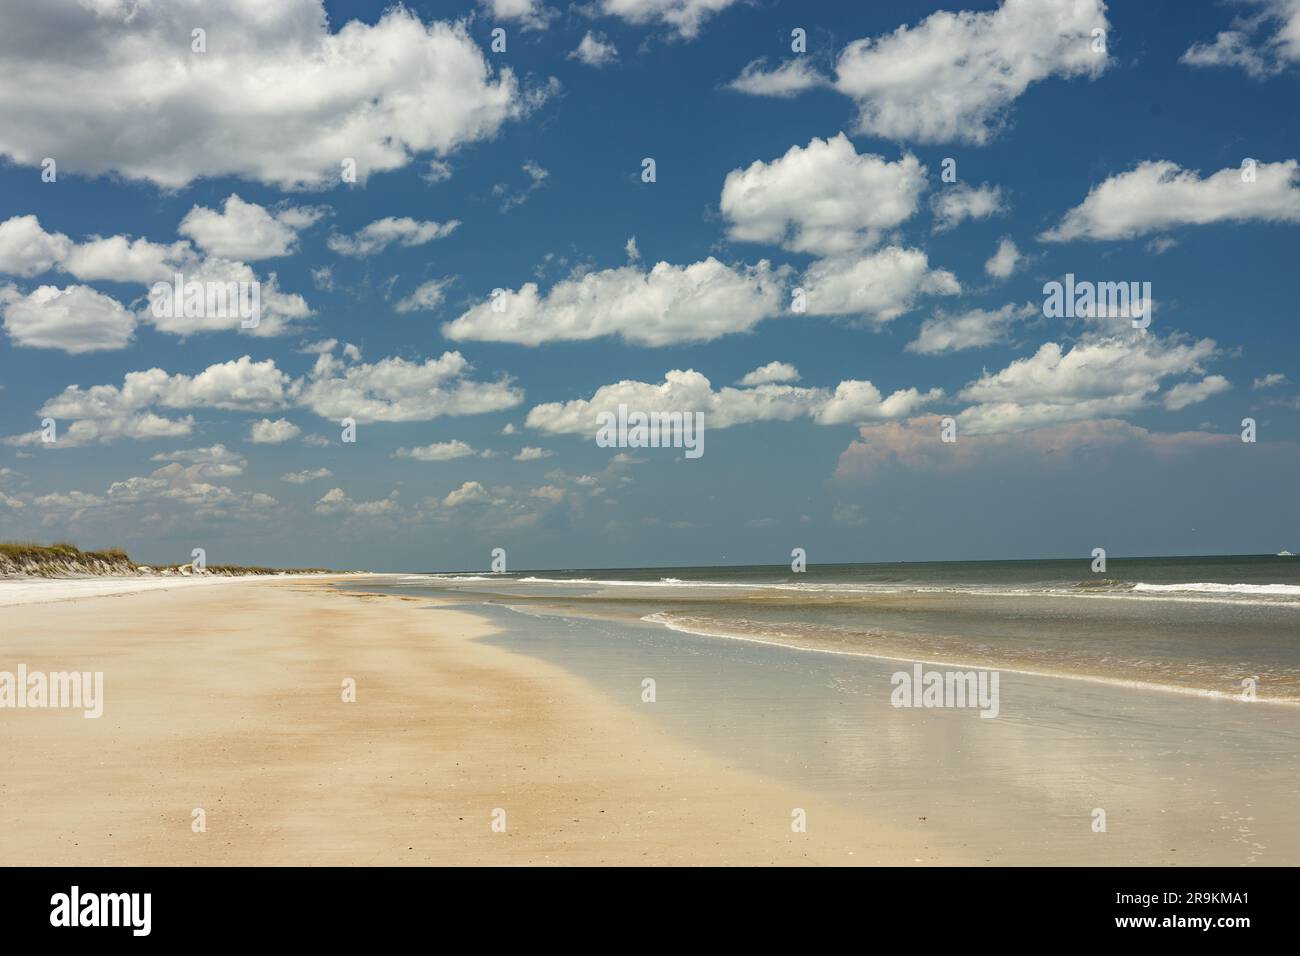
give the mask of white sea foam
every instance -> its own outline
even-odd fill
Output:
[[[695,589],[788,592],[827,595],[949,594],[979,597],[1060,597],[1117,600],[1250,604],[1290,606],[1292,602],[1275,600],[1279,598],[1300,598],[1300,586],[1281,584],[1222,584],[1200,583],[1160,585],[1140,583],[1132,585],[1118,582],[1111,588],[1086,589],[1067,584],[984,586],[978,585],[929,585],[902,583],[871,583],[809,582],[805,583],[686,580],[670,577],[648,580],[585,578],[556,578],[531,575],[517,578],[500,575],[431,575],[433,580],[455,583],[473,583],[491,581],[528,585],[690,590]],[[1273,599],[1252,601],[1251,597]]]
[[[494,580],[512,580],[501,575],[467,575],[445,574],[429,574],[427,575],[409,575],[406,579],[428,580],[438,582],[478,582]]]
[[[1278,584],[1235,584],[1198,582],[1194,583],[1156,584],[1136,583],[1132,590],[1142,592],[1190,592],[1293,596],[1300,597],[1300,585]]]

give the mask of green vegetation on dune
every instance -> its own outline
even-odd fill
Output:
[[[6,558],[16,561],[36,560],[61,561],[76,561],[97,560],[111,562],[124,561],[129,563],[130,559],[126,551],[120,548],[112,548],[91,552],[83,552],[75,545],[69,542],[57,542],[47,546],[33,541],[0,542],[0,558]]]
[[[0,542],[0,574],[46,576],[59,576],[73,574],[141,574],[140,567],[124,549],[115,547],[94,551],[83,551],[71,542],[62,541],[47,545],[32,541]],[[286,569],[255,566],[223,565],[209,565],[205,573],[217,575],[237,575],[305,573],[328,573],[331,569],[317,568]],[[188,563],[177,566],[166,565],[148,568],[155,573],[186,573],[189,569]]]

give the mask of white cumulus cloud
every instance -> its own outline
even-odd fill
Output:
[[[465,442],[460,440],[432,443],[428,445],[409,448],[398,448],[393,457],[427,462],[434,461],[445,461],[476,455],[475,449]]]
[[[928,256],[921,250],[890,246],[867,255],[849,255],[819,260],[811,264],[803,276],[807,313],[812,315],[861,316],[878,325],[882,325],[911,310],[920,295],[955,295],[961,292],[960,284],[951,272],[929,268]]]
[[[137,318],[117,301],[87,286],[72,285],[62,289],[45,284],[25,296],[12,285],[0,286],[0,308],[6,333],[16,346],[59,349],[71,354],[122,349],[132,342]]]
[[[683,267],[661,261],[647,272],[635,265],[603,270],[558,282],[544,295],[533,281],[474,306],[456,319],[442,326],[443,334],[456,341],[492,341],[534,345],[555,341],[587,340],[614,335],[634,344],[654,346],[709,341],[727,334],[747,331],[764,319],[780,314],[784,306],[782,275],[765,260],[754,266],[729,266],[712,257]]]
[[[290,440],[301,434],[301,428],[284,418],[273,420],[263,418],[253,423],[250,427],[248,439],[251,443],[262,444],[281,444]]]
[[[840,54],[836,68],[835,88],[856,100],[859,110],[857,132],[886,138],[931,143],[959,141],[975,144],[986,144],[1004,124],[1010,106],[1033,84],[1054,77],[1066,78],[1099,76],[1110,62],[1104,46],[1100,51],[1094,47],[1093,30],[1109,30],[1103,0],[1005,0],[996,10],[987,12],[936,12],[914,26],[901,25],[894,32],[851,42]]]
[[[832,389],[770,383],[742,388],[728,386],[715,390],[706,376],[694,370],[671,370],[660,384],[628,380],[600,387],[591,398],[542,404],[530,409],[525,425],[545,432],[596,435],[598,414],[602,412],[617,414],[620,404],[641,412],[703,413],[705,429],[719,429],[760,421],[789,421],[806,417],[824,425],[902,417],[942,397],[942,389],[932,389],[924,393],[914,388],[897,390],[886,398],[870,381],[845,380]]]
[[[232,176],[285,188],[321,187],[342,182],[343,161],[355,161],[358,183],[372,174],[402,168],[420,153],[442,157],[469,143],[493,138],[506,122],[523,116],[550,90],[523,91],[510,68],[493,69],[463,23],[424,22],[407,7],[392,7],[373,25],[351,20],[332,29],[322,0],[279,0],[275,3],[249,3],[244,0],[178,0],[164,3],[61,0],[10,8],[0,50],[0,154],[27,167],[56,156],[60,173],[116,174],[178,189],[198,178]],[[191,52],[191,31],[206,23],[206,53]]]
[[[907,153],[895,163],[873,154],[858,154],[850,140],[842,133],[827,140],[812,138],[807,147],[793,146],[781,157],[770,162],[756,161],[746,168],[730,171],[724,182],[719,205],[732,240],[780,245],[792,251],[827,255],[871,247],[879,241],[882,232],[901,224],[916,212],[920,193],[925,189],[925,169],[915,157]]]
[[[1300,163],[1293,159],[1282,162],[1255,164],[1252,181],[1249,168],[1225,168],[1203,179],[1196,171],[1182,169],[1170,160],[1141,162],[1135,169],[1111,177],[1091,189],[1083,203],[1067,212],[1059,224],[1038,237],[1044,241],[1126,239],[1179,226],[1248,221],[1300,223]]]
[[[1005,340],[1008,331],[1015,323],[1024,321],[1041,313],[1041,306],[1026,303],[1020,306],[1009,304],[995,310],[974,309],[954,314],[938,311],[924,322],[916,339],[906,345],[906,350],[922,354],[933,355],[986,346]]]
[[[325,213],[323,209],[307,207],[289,207],[273,212],[258,204],[244,201],[236,194],[230,194],[221,212],[197,204],[187,214],[178,227],[178,232],[190,238],[201,248],[213,255],[250,262],[262,259],[289,255],[295,251],[299,232],[317,222]]]
[[[810,89],[829,84],[828,79],[817,72],[807,59],[801,57],[789,60],[769,70],[765,59],[757,59],[747,64],[736,78],[728,84],[730,89],[750,95],[790,98]]]

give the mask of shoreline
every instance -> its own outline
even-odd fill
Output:
[[[1196,698],[1252,704],[1261,703],[1295,707],[1300,705],[1300,700],[1233,695],[1211,689],[1072,673],[1065,671],[1053,672],[1027,669],[998,663],[945,661],[928,657],[893,655],[849,650],[788,641],[768,640],[755,637],[694,629],[665,620],[655,620],[655,614],[638,618],[643,622],[681,633],[710,639],[729,640],[783,648],[794,651],[842,656],[900,663],[922,663],[965,670],[990,669],[1018,675],[1055,680],[1081,681],[1130,690],[1147,690]],[[515,607],[504,605],[515,611]]]
[[[355,577],[222,579],[203,587],[161,588],[116,595],[109,612],[97,596],[11,606],[0,642],[0,670],[21,661],[31,667],[104,671],[104,717],[85,721],[80,713],[0,711],[7,746],[0,758],[0,817],[8,862],[22,865],[453,864],[942,864],[972,861],[959,847],[926,845],[924,837],[852,813],[824,795],[778,782],[682,742],[563,668],[482,641],[495,633],[488,619],[422,598],[342,590]],[[356,680],[356,703],[341,701],[341,680]],[[807,833],[792,832],[793,809],[807,811]],[[203,810],[206,832],[192,832],[193,811]],[[505,810],[506,832],[492,831],[495,810]]]

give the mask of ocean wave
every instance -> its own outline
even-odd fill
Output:
[[[688,580],[671,577],[663,577],[656,580],[601,579],[597,578],[555,578],[528,576],[515,579],[518,583],[529,583],[563,585],[587,585],[615,587],[750,590],[775,590],[784,591],[845,593],[856,594],[896,593],[907,589],[892,585],[859,584],[855,585],[831,582],[811,583],[716,581]]]
[[[444,574],[432,574],[430,575],[413,575],[412,578],[417,578],[442,582],[477,582],[506,579],[510,580],[502,575],[466,575]]]
[[[985,584],[962,583],[936,584],[896,582],[880,583],[689,580],[673,577],[640,580],[585,577],[554,577],[489,574],[480,575],[450,574],[428,576],[423,579],[454,584],[493,582],[550,587],[586,587],[640,589],[688,592],[693,590],[732,591],[756,594],[766,593],[867,599],[877,596],[906,594],[1014,598],[1099,598],[1127,600],[1246,604],[1266,606],[1295,606],[1300,596],[1300,585],[1280,584],[1180,583],[1168,584],[1133,583],[1111,578],[1088,579],[1072,582]]]
[[[1139,582],[1133,586],[1133,590],[1141,592],[1154,592],[1159,593],[1172,592],[1223,593],[1265,595],[1292,596],[1300,597],[1300,585],[1278,584],[1233,584],[1200,582],[1196,583],[1150,584]]]
[[[776,581],[688,580],[666,576],[657,579],[597,578],[554,578],[534,574],[519,576],[511,574],[443,574],[421,576],[411,575],[407,580],[424,580],[431,584],[507,584],[541,588],[603,588],[688,595],[692,592],[731,592],[760,600],[767,598],[800,605],[800,595],[811,601],[870,601],[874,598],[909,594],[981,598],[1079,598],[1083,600],[1107,600],[1288,607],[1300,607],[1300,584],[1228,584],[1206,583],[1152,584],[1104,578],[1034,583],[923,583],[892,580],[888,583],[837,581]],[[720,593],[717,600],[729,600]]]

